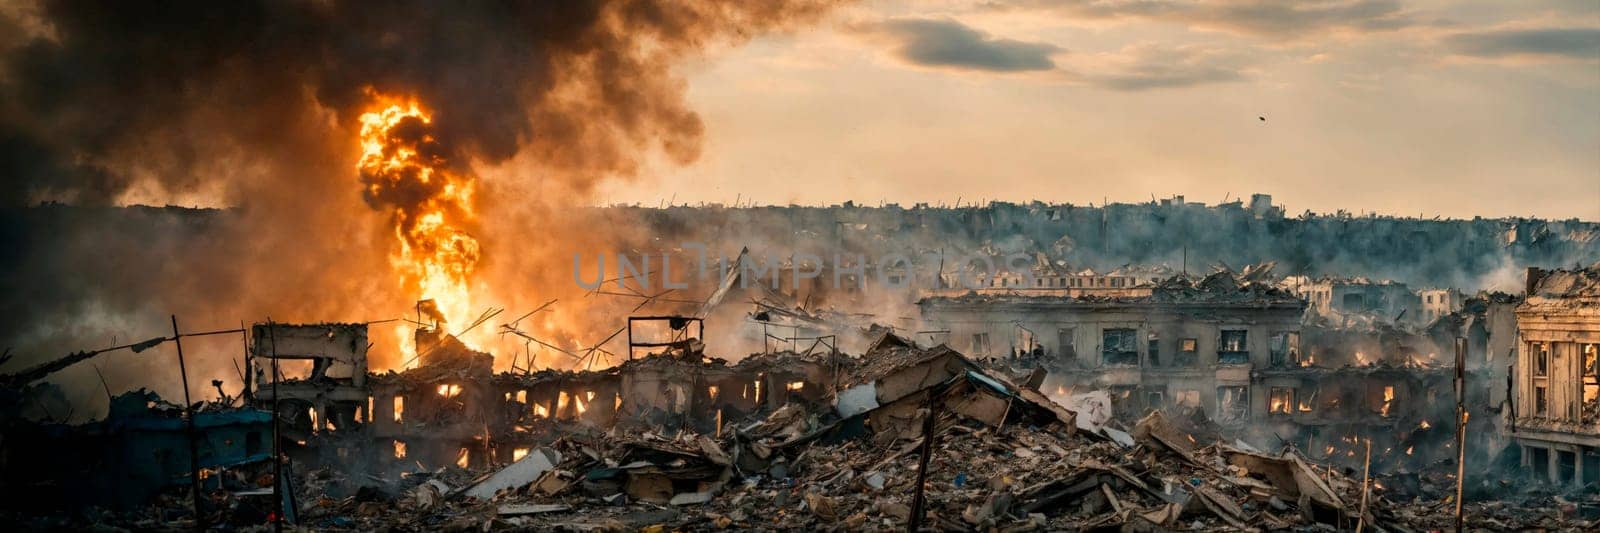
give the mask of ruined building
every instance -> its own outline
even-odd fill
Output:
[[[1512,436],[1521,446],[1523,465],[1559,484],[1586,484],[1600,481],[1600,379],[1598,359],[1600,348],[1600,265],[1582,269],[1560,270],[1527,269],[1526,300],[1515,309],[1521,340],[1514,380],[1515,397]]]
[[[1161,285],[1123,290],[1103,295],[971,294],[929,297],[920,302],[930,327],[947,336],[950,343],[976,356],[1005,358],[1052,371],[1045,390],[1109,390],[1119,417],[1132,418],[1145,411],[1174,406],[1199,407],[1225,427],[1239,428],[1269,411],[1269,387],[1252,377],[1253,369],[1299,365],[1299,333],[1304,302],[1283,291],[1258,284],[1239,285],[1231,272],[1222,272],[1193,283],[1176,277]]]
[[[1478,297],[1465,309],[1435,318],[1425,329],[1411,322],[1374,319],[1350,322],[1307,311],[1308,301],[1263,282],[1265,269],[1253,267],[1240,274],[1222,270],[1195,282],[1184,276],[1129,287],[1063,288],[1014,287],[932,291],[920,302],[927,328],[916,337],[925,343],[945,342],[968,353],[1025,368],[1039,367],[1050,371],[1044,390],[1059,396],[1090,390],[1107,390],[1118,418],[1135,418],[1149,412],[1195,410],[1242,438],[1265,448],[1291,444],[1319,459],[1359,466],[1363,460],[1357,444],[1371,438],[1377,463],[1423,464],[1452,456],[1453,354],[1456,337],[1466,339],[1467,402],[1482,424],[1501,429],[1513,328],[1507,300]],[[1496,444],[1492,431],[1474,437],[1483,450]]]

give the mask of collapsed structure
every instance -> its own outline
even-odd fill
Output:
[[[281,518],[320,528],[370,529],[418,519],[434,527],[672,528],[1041,529],[1440,528],[1459,487],[1471,522],[1492,528],[1591,527],[1600,513],[1597,347],[1595,268],[1530,272],[1523,295],[1424,288],[1373,278],[1273,276],[1273,261],[1192,274],[1186,248],[1181,269],[1158,264],[1095,269],[1068,260],[1107,242],[1083,233],[1078,244],[1056,240],[1048,252],[1027,241],[1033,262],[980,273],[971,265],[878,265],[887,275],[833,272],[793,257],[748,287],[737,266],[722,273],[714,293],[680,314],[629,317],[627,326],[591,349],[624,360],[617,366],[496,370],[495,357],[464,344],[437,324],[418,324],[404,371],[369,370],[368,323],[256,324],[248,330],[241,397],[192,403],[193,415],[144,392],[115,397],[107,420],[73,426],[6,417],[5,457],[49,455],[52,461],[6,461],[5,495],[16,505],[104,505],[127,514],[91,521],[145,527],[195,518],[172,492],[196,469],[205,523],[256,524]],[[1001,258],[1015,242],[994,243],[989,236],[1012,227],[1040,234],[1111,218],[1222,216],[1254,232],[1282,236],[1282,213],[1267,201],[1204,210],[1180,201],[1131,209],[1002,205],[960,210],[845,210],[868,221],[828,226],[845,248],[882,245],[885,232],[927,232],[957,222],[982,258]],[[1507,246],[1520,254],[1581,253],[1583,224],[1553,225],[1530,237],[1527,224],[1473,223],[1479,234],[1509,228]],[[41,377],[101,352],[95,350],[6,376],[6,400],[37,412]],[[734,362],[707,355],[708,334],[755,339],[761,350]],[[1416,221],[1344,218],[1347,224],[1403,233]],[[1470,429],[1457,441],[1455,380]],[[1312,217],[1292,225],[1338,232],[1330,221]],[[884,289],[907,278],[915,282],[884,299]],[[1527,484],[1518,467],[1550,482]],[[818,281],[842,276],[853,282],[837,287]],[[1510,514],[1516,506],[1544,509],[1543,513]],[[646,304],[662,306],[659,298],[633,291]]]

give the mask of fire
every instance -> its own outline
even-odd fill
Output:
[[[1394,386],[1385,386],[1383,390],[1383,403],[1381,407],[1381,416],[1385,417],[1390,416],[1393,401],[1395,397]]]
[[[373,110],[360,116],[360,144],[362,152],[357,168],[365,188],[364,197],[371,207],[388,213],[396,241],[389,258],[403,289],[425,300],[431,300],[438,311],[428,318],[435,322],[462,325],[471,319],[470,281],[482,254],[477,240],[465,231],[475,219],[476,176],[460,169],[459,163],[451,160],[449,151],[435,136],[430,115],[416,102],[379,97],[380,104]],[[402,334],[402,348],[412,352],[410,335]]]
[[[1419,429],[1428,429],[1432,426],[1431,425],[1427,420],[1422,420],[1419,426]]]

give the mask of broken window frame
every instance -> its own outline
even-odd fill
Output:
[[[1245,385],[1225,385],[1217,387],[1217,407],[1214,419],[1220,423],[1243,422],[1248,420],[1250,408],[1249,401],[1249,387]]]
[[[1057,329],[1059,357],[1065,363],[1076,365],[1078,358],[1074,342],[1076,328],[1070,327]]]
[[[1531,341],[1529,344],[1529,350],[1533,360],[1533,377],[1548,377],[1550,355],[1550,351],[1544,342],[1537,341]]]
[[[1225,365],[1240,365],[1249,364],[1250,358],[1247,329],[1219,329],[1217,350],[1218,364]],[[1229,342],[1234,339],[1238,342]]]
[[[1193,367],[1198,366],[1199,362],[1198,357],[1198,338],[1183,338],[1179,339],[1177,352],[1172,363],[1174,367]]]
[[[975,355],[986,355],[990,353],[990,338],[988,332],[977,332],[972,334],[972,350]]]
[[[1146,343],[1148,362],[1149,366],[1156,367],[1161,366],[1160,359],[1160,337],[1158,333],[1152,332],[1147,334],[1146,339]]]
[[[1270,367],[1281,368],[1300,365],[1300,360],[1298,347],[1299,341],[1299,333],[1294,331],[1278,331],[1273,333],[1269,339],[1269,353]]]
[[[1165,406],[1165,395],[1163,391],[1157,390],[1145,391],[1145,414],[1158,410]]]
[[[1109,366],[1139,366],[1139,356],[1137,348],[1138,330],[1134,328],[1103,328],[1102,333],[1102,344],[1101,348],[1103,364]]]

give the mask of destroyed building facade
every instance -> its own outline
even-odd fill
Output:
[[[1194,284],[1176,277],[1161,285],[1103,295],[1066,296],[1013,293],[929,297],[920,302],[929,328],[947,336],[950,344],[967,350],[975,357],[999,358],[1048,369],[1055,378],[1044,389],[1109,390],[1121,418],[1171,406],[1201,407],[1222,425],[1238,428],[1270,412],[1271,389],[1266,382],[1252,378],[1254,369],[1300,365],[1299,334],[1305,303],[1284,291],[1253,283],[1239,284],[1231,272],[1214,274]]]
[[[1565,270],[1527,269],[1526,300],[1515,309],[1521,341],[1515,368],[1513,437],[1521,447],[1522,464],[1556,483],[1580,485],[1600,481],[1600,373],[1600,287],[1600,267]]]

